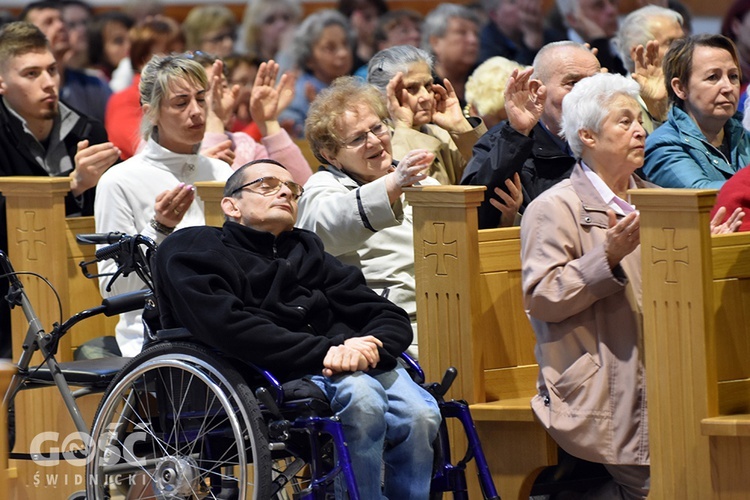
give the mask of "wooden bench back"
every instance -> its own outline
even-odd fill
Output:
[[[69,179],[49,177],[0,177],[0,191],[6,199],[8,254],[16,271],[33,271],[47,278],[57,291],[62,302],[62,319],[66,319],[73,313],[102,303],[97,280],[84,278],[78,263],[93,258],[95,247],[91,245],[79,245],[75,240],[75,234],[93,233],[95,229],[93,217],[81,217],[65,218],[65,197],[69,189]],[[98,316],[82,323],[61,340],[58,361],[72,361],[72,352],[80,344],[94,337],[113,333],[117,318]],[[49,330],[53,322],[60,320],[60,309],[55,296],[46,284],[37,278],[29,276],[21,276],[22,281],[45,329]],[[12,328],[14,355],[16,359],[26,333],[27,325],[20,309],[16,308],[12,313]],[[94,265],[89,271],[97,271]]]
[[[750,327],[748,320],[750,305],[750,232],[712,237],[709,230],[709,215],[715,199],[715,190],[639,190],[631,193],[631,200],[641,212],[641,239],[643,274],[643,308],[651,454],[652,488],[650,498],[704,499],[717,494],[718,484],[712,482],[711,471],[719,457],[711,456],[708,437],[701,435],[701,422],[714,417],[750,412]]]
[[[415,270],[417,289],[417,309],[420,361],[430,379],[437,380],[449,365],[459,369],[459,378],[452,390],[452,397],[461,398],[473,403],[533,396],[538,369],[533,353],[534,335],[523,308],[521,288],[519,227],[478,231],[476,208],[483,198],[484,187],[466,186],[431,186],[407,189],[406,199],[412,204],[415,230]]]

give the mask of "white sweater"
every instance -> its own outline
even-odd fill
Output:
[[[166,237],[155,231],[149,224],[155,213],[154,205],[158,194],[173,188],[180,183],[191,184],[200,181],[220,180],[225,181],[233,172],[230,166],[222,161],[205,157],[198,154],[177,154],[162,147],[153,140],[149,140],[145,147],[133,157],[112,167],[103,174],[96,188],[95,209],[96,232],[117,231],[131,235],[140,233],[160,243]],[[116,337],[123,356],[130,357],[139,353],[143,343],[143,329],[140,310],[121,314],[116,330]],[[132,274],[126,278],[120,276],[109,293],[105,289],[111,277],[107,276],[99,277],[100,291],[105,297],[146,288],[136,275]],[[196,197],[176,229],[205,224],[203,201]],[[99,273],[113,273],[116,269],[115,261],[109,260],[99,264]]]

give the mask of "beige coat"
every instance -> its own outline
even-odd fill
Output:
[[[479,118],[472,118],[470,122],[473,126],[472,130],[461,134],[450,133],[435,124],[426,124],[418,130],[402,128],[396,128],[392,137],[393,159],[400,160],[410,151],[414,149],[426,149],[435,154],[436,157],[430,170],[430,176],[437,180],[440,184],[459,184],[465,168],[472,156],[474,143],[488,130]]]
[[[531,400],[534,412],[556,442],[570,454],[590,461],[612,464],[649,464],[646,394],[642,339],[640,247],[630,254],[612,271],[607,263],[603,247],[608,226],[607,207],[578,164],[569,178],[549,189],[529,205],[522,219],[521,234],[524,304],[536,335],[535,353],[540,369],[537,395]],[[651,186],[636,177],[638,187]]]

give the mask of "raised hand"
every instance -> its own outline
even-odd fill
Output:
[[[207,157],[221,160],[231,166],[233,165],[235,158],[235,153],[232,149],[232,141],[228,139],[202,151],[201,154]]]
[[[87,190],[95,186],[103,173],[116,162],[122,152],[110,142],[103,143],[89,146],[89,140],[84,140],[77,143],[77,150],[74,160],[74,169],[70,175],[70,189],[74,196],[78,196]]]
[[[733,213],[729,216],[725,222],[721,222],[726,214],[726,207],[720,207],[710,222],[710,228],[711,234],[724,234],[736,232],[740,227],[746,213],[739,207],[735,209]]]
[[[461,133],[471,131],[471,125],[464,117],[460,102],[452,85],[448,79],[444,79],[444,86],[437,85],[433,85],[433,89],[435,97],[435,108],[432,119],[433,123],[450,132]]]
[[[505,108],[510,126],[521,134],[528,136],[539,120],[543,112],[547,94],[547,89],[540,81],[531,79],[533,68],[522,70],[514,69],[509,78],[504,92]]]
[[[640,95],[646,104],[651,115],[662,121],[666,118],[668,107],[668,98],[662,64],[662,59],[659,55],[659,42],[651,39],[645,46],[641,45],[636,47],[633,59],[635,67],[631,76],[641,86]]]
[[[180,183],[175,188],[161,192],[156,198],[154,207],[155,211],[154,219],[159,223],[167,227],[173,228],[179,224],[195,198],[195,188],[191,185]]]
[[[226,126],[232,117],[240,91],[239,85],[235,85],[230,88],[223,74],[223,61],[216,60],[208,72],[209,82],[209,89],[206,95],[207,112],[206,123],[206,132],[224,132]]]
[[[277,78],[279,70],[279,66],[275,61],[271,60],[261,64],[258,70],[250,98],[250,110],[253,120],[257,123],[261,133],[264,136],[277,132],[280,128],[278,116],[289,104],[294,96],[295,75],[284,73],[277,82]]]
[[[425,179],[429,174],[430,168],[435,158],[434,154],[424,149],[419,149],[411,151],[404,156],[395,169],[386,176],[386,189],[389,195],[389,200],[393,203],[403,193],[402,187],[411,186],[417,182]]]
[[[414,120],[414,112],[408,103],[406,95],[407,91],[404,87],[403,76],[403,72],[397,72],[386,87],[386,102],[388,111],[395,128],[412,128]]]
[[[640,242],[640,224],[639,213],[636,211],[630,213],[618,222],[615,213],[611,210],[607,210],[609,221],[609,229],[607,230],[605,244],[605,254],[611,269],[618,265],[622,259],[636,249]]]

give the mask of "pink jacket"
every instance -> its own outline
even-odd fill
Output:
[[[297,183],[304,185],[307,180],[313,173],[310,166],[299,148],[292,140],[286,131],[282,129],[277,133],[262,138],[260,144],[244,132],[206,133],[201,144],[201,151],[216,145],[228,138],[232,140],[235,154],[235,160],[232,166],[234,170],[253,160],[265,158],[273,159],[283,164],[290,172]]]
[[[598,463],[647,465],[649,461],[646,391],[642,343],[641,265],[640,246],[613,270],[609,269],[604,250],[605,235],[608,228],[607,206],[578,164],[569,178],[549,189],[529,205],[522,218],[521,233],[522,281],[525,307],[536,335],[535,353],[540,369],[537,394],[532,400],[532,408],[540,421],[559,445],[572,455]],[[653,187],[637,177],[637,187]]]

